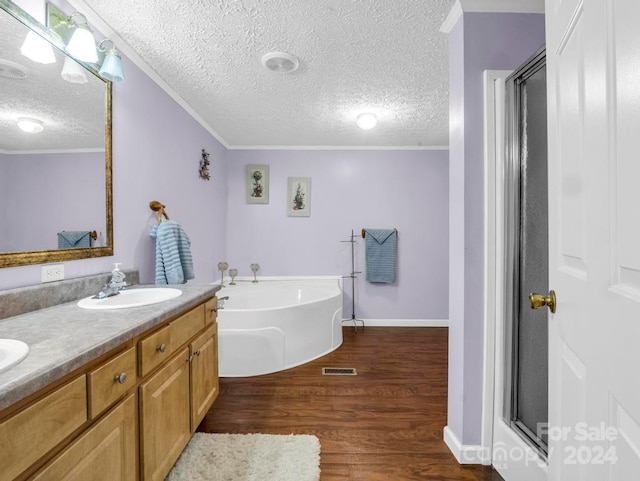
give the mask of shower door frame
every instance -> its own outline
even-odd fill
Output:
[[[464,446],[456,456],[459,462],[493,465],[507,481],[547,481],[547,464],[537,451],[529,446],[503,419],[504,406],[505,312],[505,240],[505,103],[505,79],[512,74],[513,70],[486,70],[483,75],[484,81],[484,208],[485,215],[484,236],[484,272],[485,290],[484,314],[483,398],[482,413],[481,442],[479,446]],[[504,455],[512,449],[524,454],[524,458],[519,461],[515,459],[505,459]],[[508,461],[508,472],[501,468]]]
[[[521,102],[521,86],[524,81],[546,66],[546,49],[543,47],[514,72],[506,82],[506,113],[507,119],[505,137],[505,209],[504,228],[505,268],[504,272],[505,286],[504,304],[505,324],[505,335],[504,382],[503,415],[513,430],[518,435],[546,461],[547,455],[547,444],[517,418],[518,408],[518,400],[516,388],[518,381],[518,326],[521,304],[520,294],[522,238],[521,171],[522,160],[521,149],[521,117],[523,113]],[[507,322],[511,318],[515,322]]]

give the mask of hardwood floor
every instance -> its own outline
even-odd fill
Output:
[[[484,481],[503,479],[489,467],[459,465],[443,441],[443,429],[447,421],[447,328],[360,328],[355,334],[353,328],[344,327],[344,344],[337,351],[305,365],[278,373],[250,378],[221,378],[220,395],[198,429],[205,432],[296,434],[315,434],[321,441],[321,481],[361,480],[374,481],[431,480]],[[322,367],[354,367],[358,376],[337,376],[321,375]]]

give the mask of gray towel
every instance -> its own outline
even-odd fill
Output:
[[[397,249],[397,231],[394,229],[365,229],[366,265],[366,280],[370,282],[381,283],[391,283],[395,282],[396,276]]]
[[[58,248],[61,249],[82,248],[91,247],[90,240],[90,231],[63,231],[57,234],[58,240]]]

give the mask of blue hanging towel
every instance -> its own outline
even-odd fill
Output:
[[[63,249],[80,248],[91,247],[90,240],[90,231],[63,231],[57,234],[58,244],[58,249]]]
[[[391,283],[395,282],[396,276],[397,250],[397,229],[365,229],[366,267],[366,280],[370,282],[379,283]]]
[[[190,241],[187,235],[179,224],[175,221],[167,220],[153,226],[150,236],[156,239],[156,263],[155,284],[182,284],[195,277],[194,275],[192,255],[190,249]]]

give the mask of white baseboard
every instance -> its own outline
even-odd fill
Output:
[[[483,450],[481,445],[462,445],[453,432],[449,429],[448,425],[444,427],[444,441],[454,455],[459,464],[483,464]]]
[[[448,327],[449,323],[448,319],[365,319],[357,318],[365,323],[365,327],[376,327]],[[344,319],[342,325],[347,326],[351,323],[351,319]],[[361,326],[360,321],[357,325]]]

